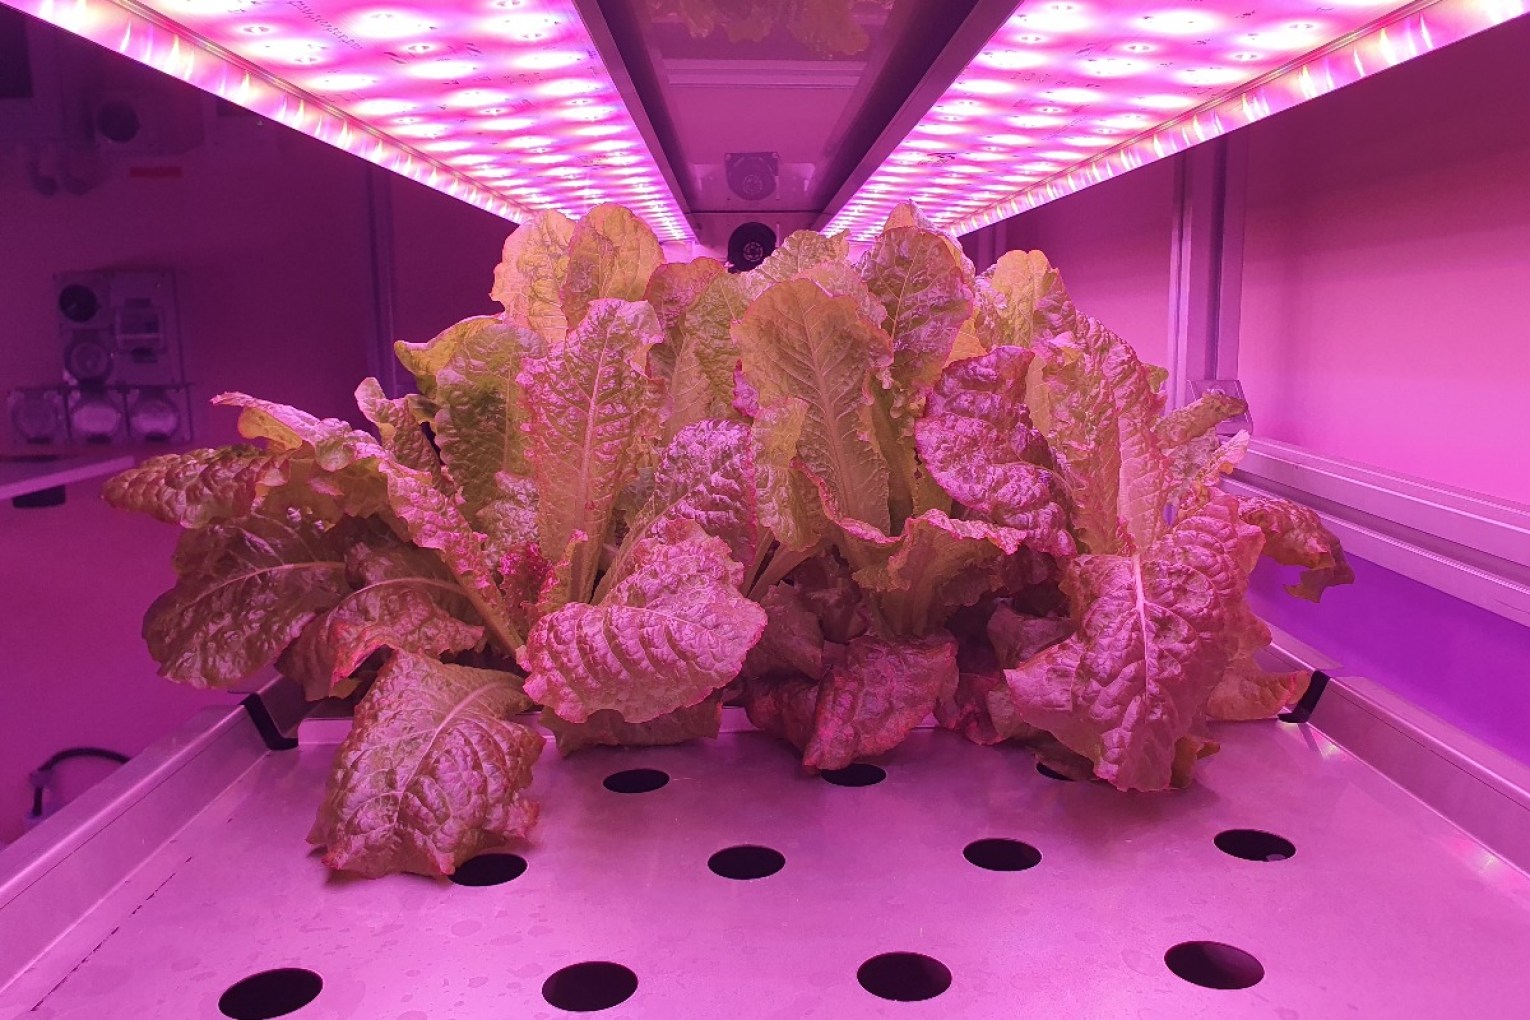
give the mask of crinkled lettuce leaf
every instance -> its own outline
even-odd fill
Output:
[[[575,222],[558,212],[547,210],[535,214],[510,234],[504,245],[502,259],[495,270],[491,297],[504,307],[507,322],[530,329],[547,344],[562,340],[569,327],[564,310],[561,292],[569,267],[569,249],[575,227]]]
[[[850,297],[832,297],[810,280],[794,279],[773,285],[754,301],[732,332],[741,352],[743,377],[758,394],[761,411],[801,401],[806,411],[798,443],[799,458],[831,489],[840,507],[849,515],[888,531],[888,467],[872,434],[873,379],[885,373],[892,360],[889,340],[879,327],[868,321]]]
[[[346,524],[326,529],[300,516],[254,514],[183,532],[175,553],[176,586],[155,600],[145,616],[143,634],[163,676],[194,687],[228,687],[250,677],[273,661],[318,615],[334,607],[348,592],[345,555],[358,530]]]
[[[570,565],[568,600],[586,601],[594,590],[599,550],[613,533],[617,500],[632,480],[658,437],[660,389],[648,373],[648,351],[662,339],[656,315],[647,303],[598,298],[590,307],[587,316],[564,340],[549,345],[546,355],[524,358],[518,379],[528,403],[527,448],[538,495],[538,534],[544,557],[563,552],[576,532],[585,536]]]
[[[474,517],[497,497],[499,473],[525,476],[531,471],[526,457],[524,427],[527,420],[527,403],[516,377],[523,357],[540,346],[528,327],[512,325],[499,317],[479,316],[453,325],[425,344],[396,343],[397,358],[414,376],[423,395],[434,408],[429,420],[440,457],[469,517]]]
[[[272,453],[249,446],[241,445],[197,450],[154,457],[109,479],[103,489],[103,497],[112,507],[145,513],[163,522],[193,529],[249,514],[267,493],[286,484],[292,477],[291,458],[284,452]]]
[[[915,438],[919,454],[935,479],[954,499],[981,520],[1023,532],[1027,545],[1060,558],[1075,552],[1060,487],[1050,467],[1051,457],[1044,437],[1032,424],[1024,399],[1026,373],[1034,357],[1030,351],[1007,346],[945,368],[932,392],[926,414],[918,421]]]
[[[1123,790],[1161,790],[1186,781],[1187,747],[1197,751],[1206,703],[1221,679],[1232,652],[1226,635],[1262,542],[1259,530],[1241,521],[1233,498],[1219,494],[1179,517],[1172,529],[1132,554],[1088,554],[1070,562],[1064,581],[1077,629],[1074,635],[1005,673],[1019,719],[1054,735],[1062,744],[1093,762],[1094,775]]]
[[[583,722],[602,709],[617,712],[627,723],[643,723],[696,704],[732,681],[766,625],[764,610],[738,593],[743,571],[722,540],[704,534],[694,521],[676,520],[655,529],[634,548],[626,574],[598,604],[570,603],[538,621],[519,658],[527,671],[526,692],[568,722]]]
[[[693,520],[704,533],[725,541],[731,557],[741,565],[753,564],[759,538],[753,442],[748,427],[738,422],[707,420],[686,427],[667,445],[655,473],[647,500],[628,522],[623,544],[597,590],[597,598],[626,576],[628,563],[634,549],[651,535],[674,521]]]
[[[1309,508],[1275,496],[1239,495],[1237,499],[1240,515],[1244,521],[1260,529],[1265,537],[1264,554],[1282,565],[1304,567],[1298,584],[1287,586],[1286,591],[1296,597],[1317,603],[1327,587],[1354,582],[1355,574],[1345,558],[1338,539],[1325,527],[1317,513]]]
[[[721,696],[714,695],[694,705],[682,708],[642,723],[628,723],[615,710],[598,710],[582,723],[567,722],[551,711],[543,711],[540,723],[553,733],[559,753],[565,756],[588,747],[601,746],[647,747],[677,744],[692,740],[716,737],[720,730],[723,704]]]
[[[310,700],[350,694],[355,685],[348,679],[375,653],[386,649],[436,657],[480,647],[486,635],[475,607],[437,556],[401,541],[384,530],[352,545],[344,554],[348,590],[332,607],[312,621],[278,659],[279,671],[302,683]]]
[[[539,810],[528,794],[532,765],[543,748],[542,736],[514,717],[533,706],[509,673],[439,663],[431,658],[402,652],[395,653],[357,709],[352,729],[342,743],[309,842],[325,847],[324,861],[332,868],[372,877],[403,871],[426,875],[449,875],[467,859],[529,835]]]
[[[883,754],[897,747],[934,709],[938,701],[952,697],[957,683],[956,644],[949,633],[939,632],[922,637],[889,639],[868,634],[850,641],[845,655],[820,685],[799,677],[767,678],[749,682],[743,698],[750,719],[758,728],[796,744],[804,753],[803,766],[810,770],[840,770],[858,760]]]
[[[567,269],[559,292],[568,329],[578,329],[595,301],[608,298],[636,302],[643,300],[652,274],[662,261],[662,254],[658,241],[650,228],[632,212],[619,205],[603,204],[595,207],[577,222],[569,238]]]

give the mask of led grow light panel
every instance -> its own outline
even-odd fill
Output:
[[[1525,13],[1526,0],[1447,0],[1399,5],[1396,0],[1280,0],[1120,3],[1107,0],[1052,0],[1024,3],[829,223],[828,230],[870,240],[895,204],[913,199],[940,225],[961,235],[1184,149]]]
[[[601,202],[619,202],[640,213],[662,240],[689,240],[693,234],[571,0],[471,0],[452,4],[379,0],[157,0],[139,4],[106,0],[22,0],[11,5],[331,144],[506,218],[521,221],[533,210],[555,209],[575,218]]]

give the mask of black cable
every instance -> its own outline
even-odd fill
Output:
[[[37,769],[30,773],[29,778],[33,788],[32,818],[41,818],[43,813],[43,794],[51,778],[51,772],[55,766],[67,760],[88,757],[108,760],[121,764],[126,763],[129,759],[127,755],[112,750],[87,746],[64,749],[52,755]]]

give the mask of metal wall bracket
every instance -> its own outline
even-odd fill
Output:
[[[1236,378],[1241,301],[1245,195],[1247,174],[1247,140],[1235,132],[1185,151],[1176,160],[1176,215],[1171,243],[1170,304],[1170,405],[1180,407],[1194,399],[1190,384],[1199,380]]]

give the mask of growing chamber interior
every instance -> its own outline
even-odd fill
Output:
[[[1530,259],[1529,30],[1518,4],[1150,5],[968,3],[308,5],[167,2],[0,8],[6,252],[4,387],[55,391],[64,433],[30,444],[8,414],[6,496],[66,486],[63,505],[3,510],[7,682],[0,708],[2,1004],[42,1015],[548,1016],[593,1008],[628,1016],[997,1015],[1043,1007],[1065,1015],[1520,1015],[1530,995],[1514,955],[1530,934],[1526,892],[1530,526],[1520,437],[1529,433],[1521,276]],[[463,315],[492,313],[487,277],[511,223],[548,207],[576,217],[604,200],[636,208],[675,259],[729,253],[738,228],[843,230],[859,245],[907,198],[955,234],[980,271],[1010,249],[1046,250],[1077,302],[1167,369],[1170,403],[1188,402],[1198,381],[1237,381],[1248,400],[1254,442],[1228,487],[1310,504],[1346,546],[1358,577],[1313,607],[1286,597],[1283,569],[1262,564],[1250,594],[1285,664],[1333,677],[1308,721],[1231,726],[1190,790],[1156,797],[1046,777],[1021,749],[984,752],[932,729],[839,783],[799,773],[791,755],[729,715],[717,741],[653,750],[599,749],[540,765],[534,791],[548,807],[534,842],[479,861],[454,885],[403,875],[366,883],[332,878],[301,843],[346,719],[302,714],[280,687],[265,695],[293,750],[271,750],[239,704],[249,689],[198,693],[159,681],[138,632],[142,610],[170,584],[171,530],[102,507],[99,474],[164,449],[128,430],[131,388],[190,386],[183,442],[232,442],[232,414],[204,407],[212,393],[240,389],[359,423],[349,392],[368,373],[402,393],[392,340],[423,341]],[[71,319],[59,309],[61,276],[171,271],[178,365],[115,348],[122,428],[80,450],[69,432]],[[135,756],[126,766],[78,756],[26,781],[55,751],[96,746]],[[123,141],[111,115],[125,104],[141,125]]]

